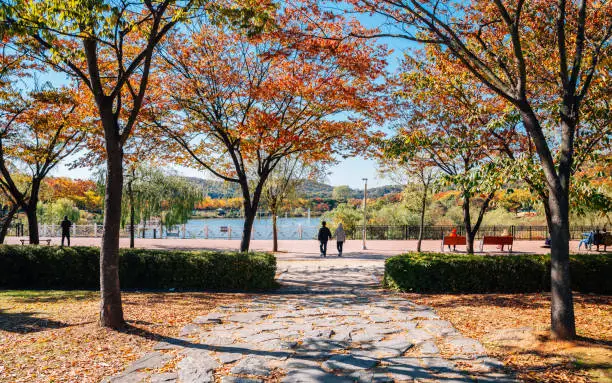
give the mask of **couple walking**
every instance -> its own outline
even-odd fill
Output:
[[[327,226],[325,221],[321,222],[322,227],[319,229],[318,235],[318,239],[320,243],[320,257],[326,257],[327,249],[327,244],[328,240],[332,238],[331,232]],[[343,244],[346,239],[346,235],[341,222],[335,231],[335,235],[339,257],[342,257]]]

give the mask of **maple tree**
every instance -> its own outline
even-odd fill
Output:
[[[463,71],[457,72],[453,65],[433,59],[430,52],[416,52],[417,59],[407,55],[403,63],[398,96],[398,106],[401,110],[402,120],[398,127],[398,134],[383,145],[384,157],[391,158],[404,164],[409,163],[424,171],[428,168],[437,168],[443,176],[438,181],[445,186],[457,188],[461,196],[467,253],[474,253],[474,241],[485,214],[495,195],[495,191],[502,186],[504,182],[494,155],[489,149],[491,137],[484,128],[504,111],[503,101],[495,99],[481,85],[474,81]],[[474,200],[482,197],[483,201],[478,208],[475,221],[471,217]]]
[[[100,213],[102,209],[103,200],[102,196],[98,193],[98,186],[94,181],[90,180],[73,179],[66,177],[47,177],[44,182],[46,185],[47,192],[45,196],[41,197],[42,202],[48,202],[63,198],[73,201],[79,209],[91,212]]]
[[[100,258],[101,286],[100,325],[116,328],[124,326],[118,270],[119,242],[123,180],[123,150],[138,119],[146,95],[156,46],[175,25],[196,12],[212,12],[222,21],[229,20],[245,28],[253,23],[257,28],[265,18],[266,12],[256,12],[255,7],[260,4],[247,2],[242,6],[236,7],[231,4],[196,1],[161,0],[123,1],[87,0],[66,2],[62,0],[16,0],[2,3],[0,9],[1,28],[21,37],[18,48],[57,71],[67,73],[85,89],[93,100],[96,116],[101,126],[106,163],[106,181],[104,223]]]
[[[14,52],[7,44],[12,40],[8,39],[0,44],[0,125],[0,187],[5,195],[9,196],[13,207],[17,206],[25,211],[28,223],[29,242],[33,244],[39,244],[37,209],[41,187],[45,178],[56,165],[79,149],[83,141],[88,124],[77,116],[78,97],[73,90],[66,88],[53,88],[46,84],[31,90],[18,87],[19,79],[28,75],[29,65],[22,54]],[[27,176],[27,181],[23,182],[23,175]]]
[[[563,339],[572,339],[576,335],[569,267],[569,219],[571,175],[581,114],[592,87],[610,71],[602,64],[602,59],[610,56],[612,32],[612,4],[606,1],[592,0],[521,0],[513,2],[500,0],[487,1],[431,0],[424,1],[414,0],[349,0],[360,11],[379,14],[393,20],[392,30],[368,35],[356,32],[363,37],[390,36],[437,46],[453,57],[486,87],[510,103],[517,109],[522,124],[535,148],[543,174],[548,197],[548,222],[551,238],[551,272],[552,284],[551,329],[553,336]],[[552,125],[543,123],[549,115],[554,116]],[[538,107],[544,102],[551,108],[544,112]]]
[[[252,227],[266,181],[277,165],[286,157],[297,156],[305,163],[326,163],[334,160],[334,155],[343,152],[356,152],[368,142],[368,121],[380,112],[383,101],[379,96],[383,85],[375,83],[384,71],[383,49],[359,39],[338,40],[313,37],[301,32],[316,25],[332,34],[341,35],[345,24],[323,20],[311,10],[289,7],[275,17],[279,29],[251,37],[226,29],[193,23],[186,32],[180,32],[165,46],[166,76],[161,77],[161,85],[170,97],[168,103],[173,111],[158,123],[168,137],[169,152],[183,151],[180,160],[187,165],[195,164],[227,182],[239,183],[241,189],[245,219],[240,247],[241,252],[249,249]],[[356,112],[350,119],[337,118],[344,112]],[[306,11],[312,19],[304,17]]]

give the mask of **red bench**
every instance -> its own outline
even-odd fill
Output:
[[[510,253],[512,252],[513,238],[512,236],[483,236],[480,247],[480,250],[482,253],[484,245],[494,245],[503,246],[508,246],[508,252]]]
[[[442,240],[441,249],[442,252],[444,252],[444,247],[447,246],[453,246],[460,245],[465,246],[466,244],[466,237],[464,236],[444,236]]]

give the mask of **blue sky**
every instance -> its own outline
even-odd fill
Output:
[[[337,165],[329,168],[329,174],[326,182],[332,185],[348,185],[353,188],[363,188],[363,183],[362,178],[368,178],[368,185],[373,187],[385,185],[392,182],[378,173],[376,163],[374,160],[358,157],[342,159]],[[386,38],[379,41],[387,46],[393,52],[388,59],[388,70],[392,72],[396,70],[400,61],[404,51],[414,45],[406,40]],[[67,164],[60,164],[51,175],[56,176],[62,176],[85,179],[91,177],[91,170],[87,168],[68,169]],[[372,17],[365,15],[360,15],[358,18],[363,24],[370,28],[379,27],[386,21],[380,17]],[[214,177],[202,171],[181,167],[174,169],[179,173],[188,176],[207,178],[214,178]],[[61,84],[66,82],[65,75],[61,74],[51,74],[46,78],[42,78],[39,80],[49,81],[55,84]]]

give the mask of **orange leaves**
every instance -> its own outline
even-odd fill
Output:
[[[298,153],[304,161],[333,161],[334,154],[347,150],[356,153],[369,143],[369,125],[374,121],[381,121],[386,112],[385,98],[380,98],[383,88],[379,81],[384,71],[384,50],[368,41],[353,39],[337,39],[316,37],[307,33],[314,28],[323,28],[333,36],[344,31],[344,24],[313,9],[299,7],[305,3],[289,6],[277,15],[279,29],[252,37],[246,37],[228,28],[214,27],[200,23],[172,37],[166,49],[164,69],[156,86],[168,90],[165,97],[173,112],[165,119],[165,129],[172,140],[179,143],[200,166],[204,163],[220,175],[230,178],[246,170],[235,168],[250,165],[260,169],[269,167],[277,158]]]

